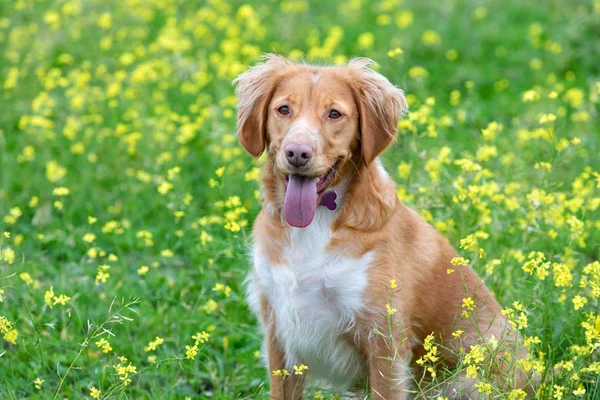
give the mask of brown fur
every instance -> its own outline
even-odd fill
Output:
[[[421,342],[431,332],[448,348],[458,348],[459,342],[451,336],[456,329],[463,329],[462,346],[466,348],[480,339],[476,328],[460,319],[462,298],[471,296],[476,300],[480,329],[485,337],[502,335],[506,321],[500,314],[500,305],[470,267],[453,267],[449,262],[457,253],[438,232],[397,199],[393,180],[384,178],[373,159],[393,141],[398,120],[407,109],[403,92],[382,76],[370,69],[364,60],[353,61],[346,67],[319,67],[295,64],[276,56],[268,56],[266,62],[237,78],[239,103],[238,123],[240,143],[255,157],[267,150],[268,160],[263,169],[264,207],[254,225],[255,234],[268,244],[268,253],[273,263],[285,263],[281,250],[289,243],[288,225],[282,217],[282,206],[285,193],[284,174],[290,173],[281,150],[289,138],[291,122],[303,117],[318,132],[318,136],[300,132],[292,132],[295,141],[311,144],[315,149],[315,157],[303,173],[314,176],[322,174],[338,161],[337,176],[331,184],[336,184],[344,176],[351,176],[351,184],[343,207],[334,222],[328,249],[357,258],[375,249],[376,257],[369,269],[368,286],[362,297],[368,311],[356,317],[357,323],[347,338],[360,349],[369,370],[369,380],[373,398],[404,399],[407,383],[405,365],[414,353],[413,362],[422,352]],[[270,331],[274,317],[267,299],[262,298],[262,315],[267,337],[270,372],[284,367],[284,356],[275,334]],[[390,279],[396,279],[398,286],[393,295],[392,305],[399,311],[393,316],[401,328],[395,342],[373,333],[375,328],[387,325],[385,304],[390,302]],[[293,375],[282,387],[278,376],[271,380],[271,398],[291,398],[293,389],[300,393],[304,382]],[[323,116],[333,106],[344,114],[344,123],[325,120]],[[291,116],[277,115],[280,104],[290,104]],[[380,358],[389,355],[391,350],[400,362],[394,363]],[[454,268],[458,272],[448,275],[447,268]]]

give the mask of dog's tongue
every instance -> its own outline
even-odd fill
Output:
[[[309,225],[312,221],[316,212],[317,202],[317,183],[320,178],[312,178],[295,175],[289,175],[289,180],[284,201],[284,214],[287,221],[291,226],[303,228]]]

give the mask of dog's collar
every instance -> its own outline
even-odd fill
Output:
[[[336,202],[337,196],[336,192],[332,190],[328,191],[326,191],[323,195],[320,202],[319,203],[320,206],[323,206],[327,208],[332,211],[336,210],[337,206]]]

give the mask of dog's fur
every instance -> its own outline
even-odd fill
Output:
[[[373,398],[404,399],[410,384],[410,363],[423,354],[422,340],[432,332],[445,349],[465,348],[486,338],[506,336],[507,325],[493,296],[469,266],[453,267],[450,262],[457,253],[438,232],[398,200],[394,184],[377,157],[394,139],[399,118],[408,110],[404,93],[370,67],[370,60],[356,59],[342,67],[320,67],[294,63],[273,55],[237,78],[239,141],[252,156],[257,157],[265,150],[268,157],[262,172],[264,205],[254,224],[253,270],[248,279],[248,302],[263,324],[269,372],[284,369],[291,371],[290,377],[271,376],[271,397],[278,399],[300,398],[306,375],[322,379],[339,388],[347,389],[367,380]],[[336,177],[328,184],[338,195],[338,207],[334,212],[320,206],[311,224],[305,228],[290,227],[283,215],[283,200],[286,192],[285,175],[299,172],[287,163],[283,149],[291,141],[308,145],[314,149],[314,157],[300,172],[309,176],[320,176],[336,165]],[[462,298],[470,296],[476,301],[478,325],[460,318]],[[454,381],[454,394],[477,397],[469,378]],[[293,367],[302,363],[309,367],[308,372],[296,376]],[[455,352],[440,350],[447,363],[452,363]],[[342,117],[334,120],[328,117],[331,108],[341,112]],[[289,115],[281,115],[278,111],[283,104],[289,107]],[[392,319],[394,341],[390,340],[388,318]],[[459,339],[451,335],[457,328],[465,331]],[[519,374],[517,386],[524,386],[525,378]],[[386,304],[397,311],[390,318]],[[391,279],[396,279],[397,288],[390,289]],[[458,270],[448,275],[447,268]]]

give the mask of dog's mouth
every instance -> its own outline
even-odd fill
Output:
[[[287,221],[291,226],[303,228],[309,225],[312,221],[316,211],[318,195],[326,189],[331,182],[335,174],[339,162],[336,162],[329,170],[320,176],[314,177],[298,174],[291,174],[285,175],[286,192],[284,202],[284,214]]]

